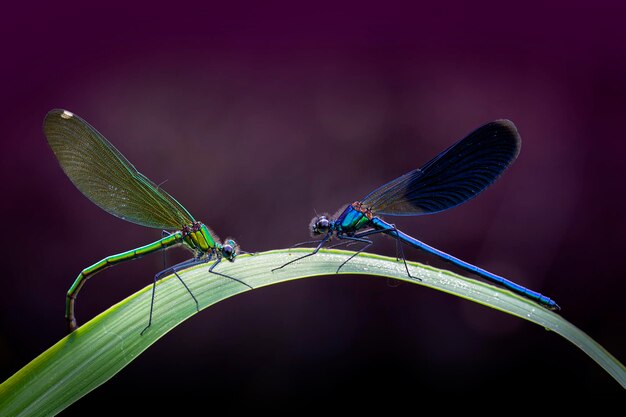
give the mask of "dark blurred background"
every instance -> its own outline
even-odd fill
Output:
[[[592,9],[580,1],[526,2],[524,7],[503,6],[502,2],[354,3],[269,4],[253,8],[244,2],[231,4],[124,5],[111,2],[95,7],[69,1],[37,5],[15,2],[4,8],[1,20],[1,175],[4,260],[0,309],[0,378],[4,380],[65,335],[64,295],[80,270],[102,258],[158,239],[161,232],[118,220],[95,206],[75,189],[59,167],[41,131],[45,112],[61,106],[81,116],[103,133],[148,177],[160,184],[221,237],[234,236],[248,252],[282,248],[308,238],[307,224],[315,212],[330,212],[423,163],[479,125],[497,118],[513,119],[524,141],[519,159],[496,184],[478,198],[458,208],[432,216],[391,219],[406,232],[456,256],[510,278],[559,301],[563,315],[624,362],[626,358],[623,251],[626,222],[624,118],[626,114],[626,7],[622,2],[598,1]],[[115,412],[123,402],[157,413],[167,404],[228,403],[235,409],[244,403],[349,404],[415,403],[428,394],[479,392],[484,400],[495,394],[622,393],[618,384],[574,345],[536,325],[443,293],[408,284],[395,287],[376,277],[330,276],[278,285],[232,298],[200,313],[172,331],[111,380],[65,411],[66,416],[97,410]],[[78,312],[81,323],[148,284],[163,262],[157,255],[103,272],[81,291]],[[393,242],[379,238],[372,252],[394,255]],[[411,250],[407,258],[441,266],[437,261]],[[171,261],[185,259],[186,251],[169,251]]]

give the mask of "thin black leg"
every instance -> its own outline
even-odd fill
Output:
[[[149,316],[149,320],[147,325],[140,333],[141,337],[147,329],[151,326],[153,311],[154,302],[155,296],[155,291],[158,274],[155,274],[154,279],[151,297],[151,302]]]
[[[196,298],[193,293],[187,285],[179,275],[177,270],[173,270],[173,272],[178,279],[187,290],[193,299],[196,305],[196,309],[199,313],[199,304]]]
[[[403,248],[403,243],[400,239],[396,238],[395,237],[396,243],[396,250],[400,249],[400,254],[404,263],[407,274],[410,278],[415,279],[422,282],[421,278],[415,277],[410,274],[404,253]],[[394,223],[392,231],[393,230],[397,235],[397,231],[398,231]],[[399,241],[399,246],[398,244]]]
[[[415,279],[421,281],[421,279],[417,277],[412,276],[409,271],[404,254],[403,249],[403,242],[395,236],[388,234],[388,235],[396,240],[396,251],[400,250],[399,251],[401,256],[404,263],[407,274],[410,278]],[[391,229],[374,229],[368,230],[364,232],[356,234],[354,237],[359,238],[366,236],[368,236],[379,233],[385,233],[391,231],[395,232],[397,234],[398,231],[395,225],[391,225],[394,227]]]
[[[162,251],[163,255],[163,267],[164,271],[167,267],[166,258],[166,251]],[[172,234],[170,232],[166,230],[162,230],[161,233],[161,237],[163,238],[170,235]]]
[[[399,261],[400,259],[400,253],[404,253],[402,251],[401,244],[399,239],[395,239],[396,249],[396,261]]]
[[[231,279],[244,285],[251,289],[253,289],[253,287],[239,279],[217,272],[216,273],[213,269],[222,261],[221,257],[217,257],[219,258],[213,263],[209,269],[209,272],[223,277]]]
[[[318,244],[325,239],[323,237],[322,239],[318,239],[301,242],[295,244],[289,247],[288,249],[290,249],[305,245],[313,243]]]
[[[316,254],[323,246],[326,241],[328,241],[331,235],[329,232],[321,241],[320,239],[318,246],[310,253],[297,258],[286,263],[279,267],[275,268],[270,271],[274,272],[276,270],[281,269],[288,265],[300,260]]]
[[[370,240],[361,238],[361,237],[352,236],[338,235],[339,239],[347,240],[353,242],[362,243],[366,244],[353,254],[338,267],[336,273],[339,273],[340,269],[352,259],[374,243]]]
[[[384,233],[388,230],[382,229],[370,229],[356,234],[352,237],[360,238],[364,238],[363,237],[381,233]]]
[[[140,335],[143,335],[146,330],[151,326],[155,296],[156,283],[164,276],[168,274],[173,272],[187,290],[193,299],[196,304],[196,307],[199,312],[199,306],[198,302],[196,298],[190,289],[178,274],[177,272],[181,270],[189,267],[208,262],[204,259],[194,258],[193,259],[187,260],[168,268],[163,270],[156,274],[155,274],[153,283],[150,308],[149,319],[148,325],[141,331]]]
[[[346,245],[346,247],[350,247],[349,246],[354,244],[357,242],[347,240],[343,240],[339,242],[329,246],[327,246],[327,249],[331,249],[344,245]]]

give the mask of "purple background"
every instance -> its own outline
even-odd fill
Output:
[[[64,335],[64,294],[80,270],[103,257],[153,241],[160,233],[118,220],[96,207],[76,190],[58,166],[41,131],[43,117],[50,108],[63,107],[83,117],[110,139],[142,172],[169,191],[221,237],[234,236],[248,252],[282,248],[308,238],[307,225],[315,210],[332,212],[387,181],[417,167],[477,126],[497,118],[513,119],[524,139],[520,157],[502,179],[478,198],[458,208],[433,216],[393,219],[402,229],[432,245],[557,299],[564,317],[585,331],[619,359],[626,360],[623,251],[626,222],[624,117],[626,113],[626,9],[617,2],[595,2],[591,11],[581,2],[537,2],[534,6],[506,7],[496,1],[473,6],[452,2],[416,6],[383,6],[361,2],[343,6],[317,3],[295,6],[273,3],[261,9],[242,4],[168,7],[104,5],[95,8],[63,1],[40,6],[13,4],[0,17],[2,99],[0,103],[3,240],[4,262],[0,300],[0,378],[4,380]],[[122,401],[158,412],[167,404],[195,404],[210,401],[269,403],[291,400],[329,405],[332,399],[349,404],[414,403],[428,393],[477,391],[482,397],[514,393],[619,393],[619,385],[571,343],[537,326],[461,299],[414,285],[389,286],[385,280],[369,277],[322,277],[267,288],[230,299],[190,319],[162,339],[118,375],[65,412],[118,410]],[[81,323],[149,283],[163,259],[154,256],[101,273],[81,291],[78,312]],[[393,242],[380,238],[371,251],[393,255]],[[411,250],[407,258],[445,266]],[[187,254],[180,250],[170,260],[183,259]]]

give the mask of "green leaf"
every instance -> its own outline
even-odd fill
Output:
[[[195,304],[182,284],[172,275],[161,280],[157,286],[153,325],[141,337],[140,332],[146,327],[151,295],[150,285],[110,308],[61,340],[0,385],[0,416],[40,416],[56,414],[112,377],[168,331],[197,312]],[[425,286],[462,297],[538,324],[563,336],[584,351],[626,389],[626,370],[622,364],[587,335],[558,315],[506,290],[445,271],[410,262],[411,274],[422,281],[408,278],[403,263],[392,259],[362,252],[342,268],[341,274],[366,274],[393,278]],[[235,263],[225,263],[219,266],[219,272],[239,278],[256,288],[296,279],[333,274],[341,263],[354,252],[327,250],[274,272],[270,270],[302,254],[310,252],[310,248],[266,252],[251,256],[240,256]],[[179,274],[195,295],[202,309],[239,293],[252,290],[232,280],[209,273],[206,265],[187,269]]]

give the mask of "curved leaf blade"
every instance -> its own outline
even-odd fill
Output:
[[[146,324],[151,294],[151,285],[113,306],[61,340],[0,385],[0,416],[47,416],[56,414],[109,379],[170,330],[196,313],[195,305],[186,290],[173,275],[158,282],[153,325],[142,337],[140,333]],[[397,279],[421,285],[462,297],[538,324],[563,336],[582,350],[607,371],[622,387],[626,388],[626,368],[600,345],[579,329],[560,316],[506,290],[446,271],[410,262],[411,274],[423,280],[419,281],[407,278],[403,263],[393,259],[363,252],[342,268],[341,274],[366,274]],[[238,258],[237,262],[220,265],[220,272],[236,277],[252,285],[255,289],[292,280],[323,275],[334,275],[337,268],[352,251],[325,250],[294,265],[271,273],[272,269],[310,250],[304,249],[272,251]],[[250,289],[232,280],[208,273],[206,265],[188,269],[179,273],[199,301],[200,310]]]

